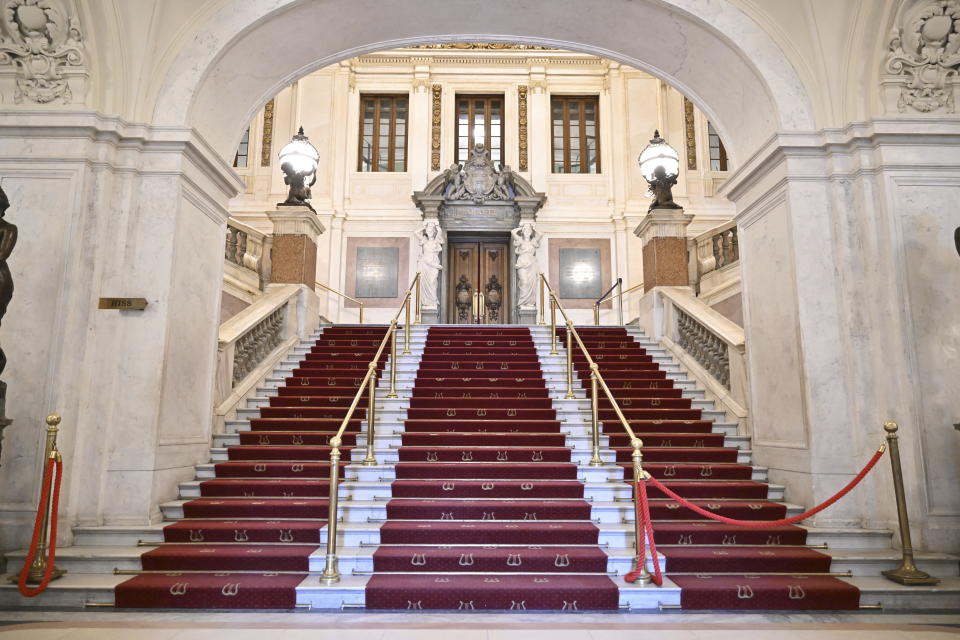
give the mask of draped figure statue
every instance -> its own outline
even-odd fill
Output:
[[[535,294],[538,269],[536,253],[543,235],[536,231],[532,223],[527,222],[511,231],[515,247],[518,294],[517,299],[518,307],[522,309],[536,308],[536,298]]]
[[[439,296],[438,291],[439,277],[442,266],[440,258],[443,242],[441,231],[438,222],[434,220],[427,220],[416,232],[416,237],[420,245],[420,257],[418,265],[418,269],[421,275],[421,308],[437,309],[439,305]]]
[[[12,276],[7,261],[12,252],[17,241],[17,227],[4,219],[5,214],[10,205],[7,196],[1,187],[0,189],[0,322],[5,315],[14,290]],[[0,348],[0,374],[6,366],[6,356]],[[0,411],[0,419],[4,416]]]

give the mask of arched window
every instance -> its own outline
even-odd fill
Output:
[[[724,144],[710,122],[708,122],[708,135],[709,147],[710,167],[711,171],[728,171],[728,160]]]
[[[234,158],[233,167],[238,168],[244,168],[248,167],[249,141],[250,129],[248,126],[244,132]]]

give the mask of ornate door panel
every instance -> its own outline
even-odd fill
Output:
[[[448,322],[459,324],[500,324],[509,322],[509,282],[508,275],[509,263],[508,244],[497,242],[450,243],[448,309]]]

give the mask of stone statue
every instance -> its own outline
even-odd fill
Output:
[[[465,187],[463,179],[463,175],[459,163],[453,163],[445,173],[445,185],[444,192],[447,198],[454,200],[461,199],[465,193]]]
[[[420,245],[420,259],[418,265],[418,269],[421,275],[421,308],[435,309],[439,308],[438,286],[440,272],[443,268],[440,259],[443,242],[441,231],[438,222],[434,220],[427,220],[416,232],[416,237]]]
[[[7,261],[17,243],[17,227],[4,219],[5,214],[10,205],[7,195],[0,186],[0,324],[5,315],[13,294],[14,288],[12,277]],[[6,356],[0,348],[0,374],[4,370],[6,362]]]
[[[317,179],[315,168],[308,171],[296,171],[291,162],[285,162],[281,165],[281,169],[284,174],[284,183],[290,187],[287,200],[280,204],[283,206],[304,206],[314,211],[312,205],[308,202],[312,197],[311,187],[315,184]],[[308,185],[306,182],[307,177],[311,179]]]
[[[649,206],[649,210],[660,209],[681,209],[682,207],[674,202],[672,194],[672,187],[677,184],[677,175],[674,174],[668,175],[665,169],[662,165],[656,167],[653,172],[653,179],[648,181],[649,193],[653,195],[653,200]]]
[[[501,200],[512,200],[515,198],[516,190],[514,178],[514,174],[509,165],[504,165],[500,172],[498,173],[494,190],[494,197]]]
[[[536,231],[532,223],[527,222],[511,231],[516,254],[516,266],[518,293],[517,299],[518,307],[528,309],[536,307],[536,299],[535,295],[538,266],[536,258],[536,253],[543,236]]]

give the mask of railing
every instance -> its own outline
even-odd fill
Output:
[[[229,263],[235,265],[249,274],[251,281],[255,282],[258,289],[262,291],[269,282],[271,274],[270,249],[272,237],[236,220],[230,219],[227,223],[227,229],[225,243],[225,260]],[[237,283],[242,285],[248,283]]]
[[[618,298],[619,305],[618,309],[620,326],[624,324],[623,313],[623,296],[627,295],[635,291],[644,287],[644,283],[642,282],[625,290],[622,289],[622,279],[618,278],[617,283],[594,303],[594,324],[600,326],[600,307],[602,303]],[[610,295],[614,288],[620,289],[616,294]]]
[[[683,288],[658,287],[642,300],[640,324],[647,334],[664,345],[690,373],[699,380],[727,413],[735,417],[742,433],[749,433],[747,377],[744,330]]]
[[[365,467],[377,465],[375,454],[376,389],[377,381],[376,373],[379,361],[389,339],[391,346],[390,375],[390,389],[386,398],[397,398],[396,386],[397,358],[397,327],[401,313],[405,315],[404,328],[404,355],[410,355],[411,317],[411,303],[415,303],[418,310],[420,306],[420,281],[421,273],[417,273],[410,286],[406,291],[400,308],[390,322],[388,329],[377,350],[336,434],[330,440],[330,472],[327,532],[327,545],[325,569],[320,579],[324,584],[333,584],[340,581],[337,552],[339,469],[341,455],[340,448],[343,435],[365,391],[368,393],[366,444],[366,452],[362,463]]]
[[[600,456],[599,405],[599,389],[603,391],[623,428],[630,440],[632,451],[634,502],[635,508],[639,498],[636,487],[645,476],[642,466],[642,442],[633,431],[599,370],[599,366],[591,357],[580,336],[544,275],[540,273],[541,302],[548,293],[550,304],[551,332],[551,355],[558,355],[556,324],[556,312],[559,311],[566,326],[566,377],[567,389],[565,397],[570,400],[575,397],[573,390],[573,342],[575,341],[586,360],[590,371],[591,429],[591,455],[590,466],[600,466],[604,464]],[[634,569],[638,574],[638,581],[645,584],[650,582],[651,578],[645,567],[645,559],[642,555],[640,541],[645,532],[641,530],[641,524],[638,518],[635,522],[635,531],[638,553]]]
[[[722,225],[712,228],[690,240],[688,244],[690,259],[690,273],[691,279],[698,294],[716,289],[724,279],[718,272],[739,261],[739,249],[736,222],[731,221]]]
[[[269,291],[248,307],[221,325],[219,331],[214,406],[214,433],[222,433],[226,420],[232,417],[241,401],[257,387],[298,340],[316,328],[317,318],[301,311],[303,297],[312,293],[302,285],[290,285],[271,286]]]
[[[364,303],[357,299],[332,288],[320,282],[315,282],[316,285],[329,292],[337,295],[347,300],[349,300],[357,304],[359,308],[359,324],[364,324]]]

